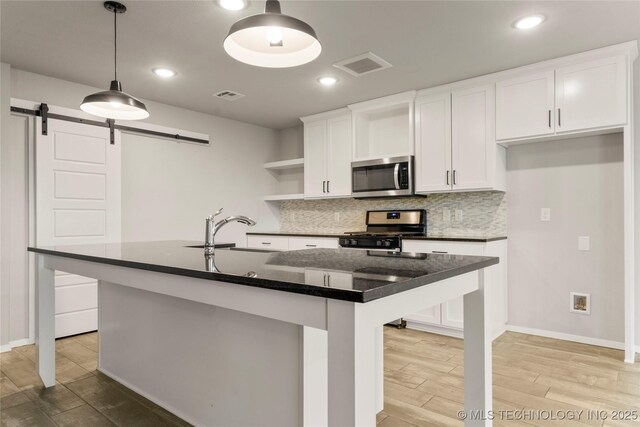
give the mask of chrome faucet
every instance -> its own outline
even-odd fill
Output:
[[[238,222],[250,226],[256,225],[255,221],[245,216],[230,216],[215,223],[214,218],[220,214],[221,214],[223,209],[221,207],[215,214],[211,215],[206,218],[206,228],[204,250],[207,255],[213,254],[215,246],[215,236],[220,229],[225,225],[231,222]]]

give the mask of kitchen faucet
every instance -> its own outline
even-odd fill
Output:
[[[221,207],[215,214],[211,215],[206,218],[206,228],[204,250],[206,255],[210,255],[214,253],[215,243],[215,236],[220,229],[225,225],[231,222],[238,222],[250,226],[256,225],[255,221],[245,216],[230,216],[215,223],[214,218],[220,214],[223,210]]]

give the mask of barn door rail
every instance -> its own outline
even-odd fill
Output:
[[[115,124],[115,120],[107,118],[106,122],[81,118],[49,112],[49,108],[46,103],[42,103],[37,109],[29,109],[15,106],[11,106],[11,112],[39,117],[42,119],[42,135],[48,135],[48,119],[54,119],[84,124],[101,127],[105,127],[110,129],[110,143],[113,144],[115,140],[114,135],[115,129],[126,132],[159,137],[207,145],[209,144],[209,140],[164,132],[130,126]]]

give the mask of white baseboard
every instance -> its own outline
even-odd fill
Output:
[[[512,332],[521,333],[568,341],[615,349],[620,350],[624,350],[625,346],[624,342],[620,342],[595,338],[577,335],[531,328],[512,325],[507,325],[507,330]],[[640,346],[636,346],[636,352],[640,353]]]
[[[407,320],[407,328],[421,331],[431,333],[463,339],[464,338],[464,334],[463,330],[455,328],[430,324],[419,322]],[[503,327],[493,331],[492,341],[501,336],[507,329]]]
[[[12,341],[7,344],[0,346],[0,353],[2,353],[10,351],[14,348],[17,347],[34,344],[35,341],[31,339],[27,338],[23,339]]]
[[[98,366],[97,370],[112,379],[133,391],[180,418],[185,421],[195,426],[199,425],[195,420],[191,420],[187,415],[177,410],[154,396],[149,394],[130,384],[126,381],[104,369]]]

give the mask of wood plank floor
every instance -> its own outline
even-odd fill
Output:
[[[505,411],[496,413],[495,426],[561,425],[566,426],[640,426],[640,420],[611,420],[613,411],[628,411],[640,418],[640,364],[630,365],[622,363],[622,351],[515,333],[506,333],[494,342],[494,411]],[[188,424],[144,398],[96,371],[97,361],[97,333],[57,340],[57,386],[44,391],[35,371],[35,346],[24,346],[0,355],[0,422],[2,426],[183,426]],[[463,408],[463,340],[405,329],[385,328],[385,410],[378,415],[378,427],[463,426],[456,413]],[[517,417],[537,411],[584,411],[580,419],[531,420],[500,419],[500,415]],[[586,417],[589,410],[606,412],[608,420]]]

